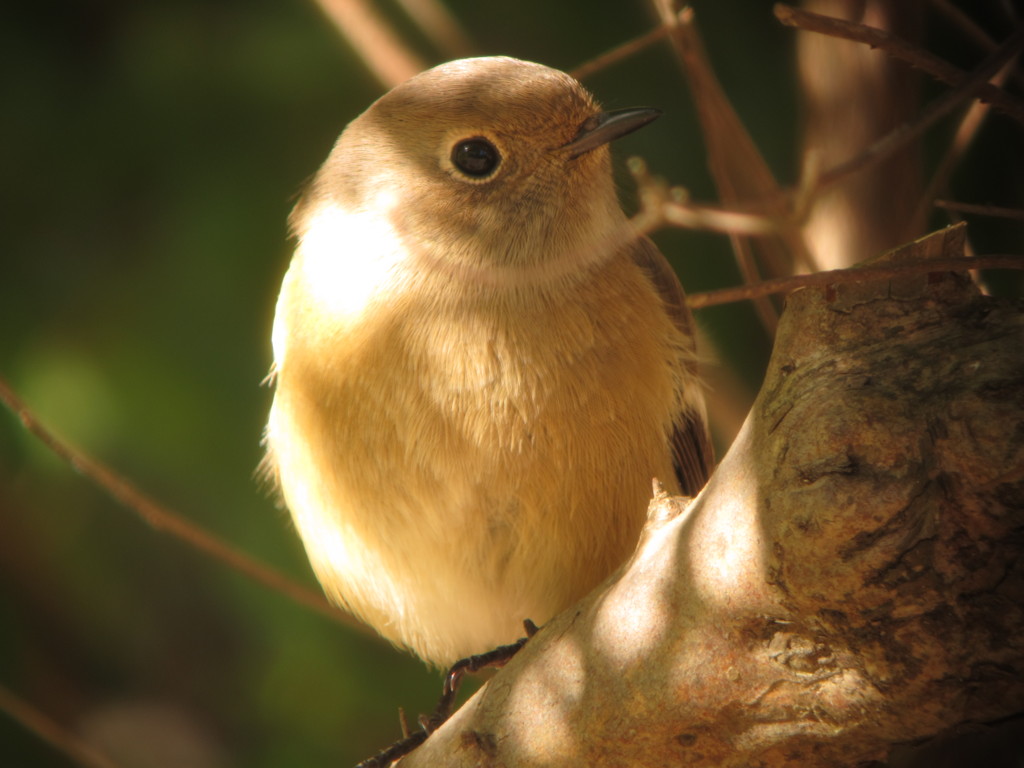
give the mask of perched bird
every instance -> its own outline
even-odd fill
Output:
[[[384,95],[347,126],[291,216],[297,247],[280,291],[273,331],[275,394],[266,435],[267,459],[325,592],[393,642],[438,665],[515,640],[526,618],[542,623],[592,589],[633,551],[644,520],[654,476],[671,491],[694,494],[704,485],[710,460],[692,326],[677,279],[655,245],[632,229],[617,200],[607,143],[658,116],[649,108],[603,112],[590,94],[566,73],[512,58],[495,57],[453,61],[420,74]]]

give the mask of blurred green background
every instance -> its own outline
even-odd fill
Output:
[[[324,158],[338,132],[382,91],[344,41],[309,0],[109,0],[12,4],[0,29],[2,113],[0,151],[0,372],[60,435],[123,473],[152,495],[244,550],[315,587],[291,522],[253,479],[270,390],[260,385],[270,363],[269,335],[274,299],[290,253],[285,220],[298,189]],[[0,413],[0,682],[63,724],[111,747],[123,766],[344,766],[365,757],[397,736],[397,706],[414,716],[434,706],[441,675],[381,642],[338,626],[154,531],[50,455],[6,413]],[[695,3],[699,23],[721,80],[780,180],[795,177],[798,119],[793,68],[794,33],[776,24],[768,2],[717,0]],[[569,69],[654,25],[653,13],[643,2],[523,0],[510,5],[457,0],[449,4],[482,53],[503,53]],[[657,105],[667,113],[659,122],[616,145],[619,157],[641,153],[655,172],[691,189],[698,200],[714,200],[692,106],[670,51],[662,44],[586,81],[607,107]],[[1004,121],[992,128],[957,181],[960,199],[1019,205],[1022,190],[1001,153],[1020,136]],[[748,306],[702,311],[698,320],[753,393],[770,346]],[[665,231],[656,236],[691,292],[738,282],[724,237]],[[69,761],[0,712],[0,766],[68,766]],[[1020,225],[987,222],[976,231],[987,252],[1021,252]],[[408,31],[399,11],[383,6]]]

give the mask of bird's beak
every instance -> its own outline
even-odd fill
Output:
[[[569,151],[569,158],[575,158],[612,141],[635,131],[653,121],[663,113],[659,110],[652,108],[629,108],[620,110],[608,111],[596,114],[584,121],[575,137],[561,148]]]

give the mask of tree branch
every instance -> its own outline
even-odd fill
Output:
[[[1024,711],[1024,564],[1019,556],[1024,529],[1024,362],[1020,349],[1024,317],[1011,303],[984,297],[963,274],[947,273],[805,289],[789,296],[764,386],[736,441],[699,497],[691,503],[659,494],[634,558],[586,599],[547,624],[513,660],[402,766],[537,766],[541,765],[842,766],[886,758],[892,745],[935,736],[965,720],[991,721]],[[959,257],[964,233],[954,228],[887,256],[894,263],[921,256]]]

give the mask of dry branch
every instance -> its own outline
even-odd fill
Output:
[[[795,8],[778,2],[775,6],[776,17],[785,25],[861,43],[880,50],[928,74],[937,80],[951,86],[958,86],[967,81],[969,74],[925,50],[884,30]],[[1024,104],[994,84],[984,83],[976,86],[977,98],[1024,125]]]
[[[372,3],[367,0],[316,0],[318,6],[348,41],[370,71],[386,90],[392,88],[426,68],[426,64],[402,39]]]
[[[1024,567],[1019,559],[1024,526],[1024,318],[1010,303],[982,296],[963,274],[945,273],[799,290],[789,297],[764,386],[740,434],[705,489],[694,502],[659,496],[635,557],[583,602],[549,622],[519,655],[402,766],[500,766],[845,766],[885,758],[892,745],[932,737],[966,721],[989,722],[1024,712]],[[964,230],[956,227],[888,256],[890,261],[960,256]]]
[[[355,617],[330,603],[323,594],[290,578],[149,496],[124,476],[61,439],[43,423],[14,391],[4,379],[0,376],[0,406],[5,407],[21,421],[26,430],[38,439],[50,451],[156,530],[166,533],[200,552],[249,577],[258,583],[342,624],[369,633],[370,629]]]
[[[121,768],[118,764],[77,735],[11,692],[4,686],[0,685],[0,711],[71,759],[81,768]]]

